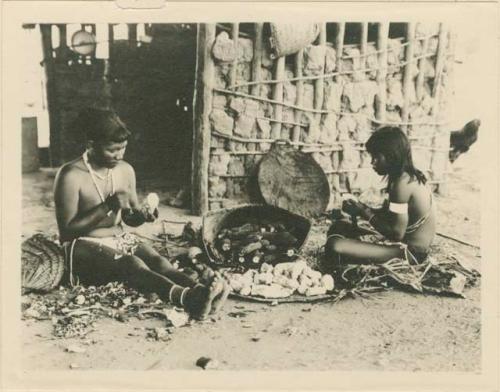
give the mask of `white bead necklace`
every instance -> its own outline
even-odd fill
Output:
[[[115,193],[114,181],[113,170],[109,168],[105,176],[100,175],[93,170],[89,162],[88,155],[88,151],[85,151],[82,156],[83,161],[91,177],[95,187],[99,195],[102,202],[106,199],[103,192],[100,188],[97,182],[96,177],[100,178],[102,180],[106,180],[105,186],[110,178],[111,184],[112,189],[110,195]]]

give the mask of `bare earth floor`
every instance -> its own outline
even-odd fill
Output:
[[[27,369],[67,369],[74,363],[81,369],[118,369],[123,370],[172,369],[181,370],[196,369],[195,362],[201,356],[216,358],[222,370],[389,370],[412,371],[462,371],[479,373],[481,369],[481,329],[480,286],[467,290],[465,299],[413,294],[395,291],[384,292],[371,299],[345,299],[336,304],[284,304],[273,306],[230,300],[216,322],[200,323],[176,329],[168,342],[146,340],[147,328],[164,326],[163,321],[155,319],[139,320],[133,318],[124,323],[105,318],[98,320],[97,330],[88,335],[85,353],[69,353],[64,349],[72,343],[82,344],[78,339],[63,339],[53,338],[51,321],[23,320],[23,366]],[[439,230],[478,245],[480,239],[479,188],[475,163],[479,153],[475,149],[454,164],[448,198],[436,197]],[[23,176],[23,235],[30,235],[36,231],[55,232],[51,196],[52,178],[46,171]],[[479,250],[437,237],[434,252],[451,252],[480,270]],[[163,207],[161,213],[163,218],[200,221],[194,217],[187,217],[185,211]],[[322,244],[325,232],[315,227],[307,245],[308,249]],[[246,317],[234,318],[228,312],[245,312]],[[153,225],[143,230],[153,233],[161,229]],[[180,230],[179,225],[172,225],[171,230]]]

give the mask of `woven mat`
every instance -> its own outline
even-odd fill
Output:
[[[246,301],[252,302],[267,303],[276,303],[274,302],[283,303],[313,303],[333,301],[338,297],[338,293],[334,293],[321,295],[311,296],[308,297],[303,295],[297,294],[292,294],[291,296],[282,298],[268,298],[253,296],[246,296],[236,293],[231,293],[230,298]]]

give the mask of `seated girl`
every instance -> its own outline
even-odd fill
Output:
[[[387,178],[387,188],[388,198],[381,209],[371,208],[364,204],[354,200],[345,200],[341,209],[352,217],[360,217],[369,222],[374,231],[359,228],[347,220],[341,219],[334,222],[328,232],[325,250],[327,263],[336,267],[347,264],[383,263],[394,258],[406,259],[411,263],[419,263],[425,260],[435,233],[435,213],[432,201],[432,192],[426,184],[426,176],[414,167],[409,140],[400,128],[386,126],[375,131],[366,143],[366,148],[371,156],[372,167],[378,174]]]

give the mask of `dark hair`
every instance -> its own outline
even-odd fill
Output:
[[[371,154],[382,154],[387,161],[388,167],[389,187],[393,180],[401,176],[404,172],[408,173],[411,179],[415,179],[420,183],[425,184],[427,180],[425,175],[414,166],[412,156],[410,143],[406,135],[399,127],[386,126],[380,128],[373,133],[365,144],[367,151]]]
[[[81,130],[85,135],[87,141],[93,141],[96,143],[100,144],[112,142],[118,143],[126,141],[130,137],[131,133],[115,112],[107,109],[86,108],[78,115],[78,124]]]

